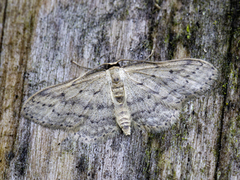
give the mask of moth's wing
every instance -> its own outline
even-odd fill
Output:
[[[104,136],[108,133],[113,133],[118,130],[113,111],[114,106],[110,96],[110,91],[109,80],[107,79],[106,72],[104,71],[83,76],[67,83],[46,88],[38,92],[29,98],[24,105],[23,112],[24,117],[39,124],[50,128],[72,130],[80,132],[81,135],[87,138],[95,138],[100,136]]]
[[[141,63],[132,65],[124,68],[125,72],[124,83],[127,99],[127,103],[131,112],[133,120],[140,124],[146,125],[156,130],[167,127],[178,119],[179,113],[183,102],[190,97],[204,94],[205,91],[208,90],[217,78],[217,70],[213,66],[213,65],[205,61],[196,59],[183,59],[181,60],[175,60],[152,63]]]

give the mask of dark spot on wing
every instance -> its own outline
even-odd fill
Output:
[[[157,77],[155,75],[151,75],[151,77]]]
[[[106,108],[108,108],[112,110],[113,108],[114,110],[114,104],[111,104],[111,105]]]
[[[199,68],[196,68],[196,70],[199,70]]]
[[[190,81],[186,80],[187,83],[190,83],[188,82]]]
[[[61,96],[65,96],[65,93],[61,93]]]
[[[169,84],[167,82],[163,81],[163,84],[167,86]]]
[[[163,100],[168,98],[168,96],[166,96],[162,98]]]
[[[55,109],[53,109],[52,112],[55,112]]]
[[[91,109],[92,111],[93,107],[92,105],[88,105],[84,107],[84,110],[89,109]]]
[[[168,71],[172,74],[173,72],[173,70]]]
[[[151,97],[151,95],[149,95],[148,94],[147,99],[150,99]]]
[[[176,90],[176,89],[173,90],[168,93],[171,94],[177,91]]]
[[[101,90],[94,92],[94,95],[98,94],[100,91]]]
[[[149,93],[158,94],[159,94],[159,92],[151,90],[149,90]]]
[[[190,77],[190,75],[186,75],[185,77]]]
[[[97,104],[97,109],[100,110],[100,109],[104,109],[104,105],[100,104],[98,106]]]
[[[49,93],[45,92],[49,89],[47,89],[42,91],[39,93],[39,95],[44,96]]]
[[[143,98],[139,97],[140,98],[137,98],[136,102],[140,102],[144,101]]]
[[[209,80],[212,80],[212,78],[209,78]]]
[[[42,104],[42,106],[45,106],[47,104]]]
[[[82,93],[83,90],[80,90],[79,93]]]
[[[86,116],[83,115],[78,115],[79,118],[84,117]]]
[[[134,104],[134,101],[131,102],[127,101],[127,105],[130,106]]]
[[[138,118],[139,116],[139,115],[145,112],[144,109],[143,111],[139,111],[131,114],[131,115],[133,118],[136,114]]]
[[[195,72],[192,72],[192,74],[195,74]]]
[[[203,66],[203,63],[199,61],[198,61],[201,65],[199,66]]]
[[[155,105],[155,107],[159,106],[159,104],[162,104],[160,102],[156,102]]]
[[[143,83],[137,83],[137,85],[143,85]]]
[[[186,65],[191,65],[192,63],[192,61],[190,60],[186,60]]]

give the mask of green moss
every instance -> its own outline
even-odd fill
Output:
[[[230,89],[234,89],[237,90],[238,88],[238,70],[236,70],[235,71],[234,66],[231,62],[230,67],[231,67],[230,71],[230,75],[231,83]]]
[[[190,33],[190,26],[188,24],[186,29],[187,31],[187,33]]]
[[[190,26],[188,24],[186,29],[187,33],[187,39],[190,39],[191,34],[190,31]]]
[[[166,178],[168,179],[166,180],[175,180],[177,178],[176,173],[176,172],[173,168],[172,170],[172,174],[168,174]]]
[[[169,41],[169,34],[165,37],[164,42],[165,43],[167,44]]]
[[[145,155],[144,159],[144,163],[143,172],[144,173],[146,178],[148,177],[148,173],[150,165],[151,152],[151,148],[149,148],[145,150],[146,157]]]
[[[126,13],[126,16],[130,15],[129,14],[128,8],[125,13]]]
[[[213,150],[213,154],[216,159],[218,157],[218,153],[217,150]]]
[[[240,115],[236,117],[236,127],[239,128],[240,128]]]
[[[226,95],[227,89],[227,87],[228,83],[226,83],[222,85],[222,92],[225,96]]]

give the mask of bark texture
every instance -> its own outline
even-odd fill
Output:
[[[238,1],[223,0],[203,1],[184,0],[180,1],[174,0],[162,1],[140,0],[136,1],[126,0],[29,0],[1,0],[0,5],[0,174],[0,179],[172,179],[240,179],[240,102],[240,18],[240,5]],[[219,69],[219,79],[216,87],[204,96],[186,104],[183,108],[180,120],[168,130],[158,134],[151,134],[147,132],[135,130],[129,138],[123,134],[113,138],[104,143],[85,145],[75,139],[73,134],[59,130],[51,130],[30,122],[23,118],[20,113],[23,102],[32,94],[45,87],[67,81],[82,74],[83,70],[71,64],[71,60],[77,61],[82,66],[93,68],[104,62],[113,62],[122,58],[142,60],[149,55],[152,49],[156,50],[150,60],[156,61],[189,57],[204,59],[214,64]]]

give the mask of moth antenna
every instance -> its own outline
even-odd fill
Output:
[[[88,68],[80,65],[76,62],[74,61],[72,61],[70,62],[76,65],[80,68],[87,69],[88,70],[92,70],[92,68]]]
[[[114,64],[118,63],[122,61],[126,61],[131,62],[129,61],[134,62],[132,61],[140,62],[144,62],[152,56],[154,52],[154,48],[151,52],[151,53],[148,57],[143,60],[139,60],[125,59],[121,59],[117,61],[114,63],[108,63],[110,64]]]
[[[150,58],[153,54],[154,53],[154,49],[152,49],[151,53],[148,57],[143,60],[144,61],[145,61]]]

